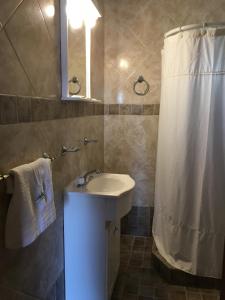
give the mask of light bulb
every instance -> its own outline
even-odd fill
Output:
[[[120,69],[126,70],[127,68],[128,70],[129,65],[128,61],[125,59],[120,59],[119,64]]]
[[[54,17],[55,13],[55,9],[54,5],[47,5],[44,10],[45,10],[46,15],[51,18]]]
[[[95,27],[96,23],[97,20],[94,18],[89,18],[85,20],[85,25],[89,27],[90,28],[91,28]]]
[[[83,20],[80,18],[71,18],[69,19],[69,23],[71,27],[71,28],[76,29],[80,29],[83,25]]]
[[[77,29],[81,27],[82,27],[83,22],[85,22],[85,25],[90,28],[93,28],[96,24],[97,19],[101,17],[101,16],[97,9],[91,0],[77,0],[79,1],[72,0],[68,0],[66,10],[68,19],[70,24],[72,28]]]

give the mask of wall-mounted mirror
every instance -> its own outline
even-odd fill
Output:
[[[96,41],[92,40],[95,35],[98,39],[99,33],[95,28],[97,21],[101,16],[101,15],[95,4],[90,0],[61,0],[61,67],[62,89],[62,100],[91,100],[92,98],[96,98],[92,85],[92,77],[94,66],[91,58],[96,56],[96,51],[95,47]]]

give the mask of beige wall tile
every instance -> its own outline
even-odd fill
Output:
[[[137,1],[133,0],[105,0],[105,103],[117,103],[124,104],[128,103],[139,104],[154,104],[160,102],[161,52],[163,45],[163,39],[164,33],[176,27],[195,23],[223,21],[225,12],[225,0],[208,1],[202,0],[192,0],[188,1],[180,0],[172,0],[168,1],[162,0],[153,1],[145,0],[141,0]],[[133,89],[133,84],[139,75],[143,75],[150,84],[150,91],[145,97],[141,97],[134,94]],[[121,59],[127,62],[127,67],[124,69],[119,68]]]
[[[139,206],[153,206],[154,198],[155,167],[156,161],[157,136],[158,124],[158,116],[136,116],[118,115],[114,116],[108,114],[105,118],[105,130],[104,134],[105,148],[104,160],[105,166],[105,171],[117,173],[128,173],[135,179],[136,183],[134,198],[134,205]]]
[[[0,0],[0,8],[1,6],[0,13],[0,22],[4,25],[5,23],[9,18],[15,11],[16,9],[23,0],[9,0],[11,1]]]
[[[23,68],[18,59],[15,52],[10,43],[3,29],[0,33],[0,64],[1,68],[0,75],[0,93],[3,94],[31,95],[33,95],[34,92],[31,84],[25,73]]]
[[[57,279],[64,267],[63,248],[63,190],[68,183],[84,172],[96,168],[103,169],[103,149],[104,145],[103,138],[103,116],[96,117],[87,117],[71,119],[57,120],[32,123],[25,123],[10,125],[0,125],[0,134],[1,140],[5,142],[1,144],[0,153],[1,160],[0,173],[8,172],[9,169],[21,164],[30,162],[42,156],[42,152],[46,152],[53,156],[59,154],[61,149],[61,145],[74,146],[80,146],[80,141],[83,137],[96,138],[99,142],[95,144],[91,144],[85,147],[78,153],[70,153],[54,161],[52,165],[53,171],[54,191],[57,210],[57,219],[36,241],[26,248],[16,251],[10,251],[4,248],[3,231],[4,233],[4,221],[6,216],[5,197],[4,183],[0,182],[0,258],[0,285],[7,286],[10,290],[10,295],[15,295],[15,291],[34,296],[39,299],[45,299],[48,292]]]
[[[33,86],[35,90],[35,95],[40,96],[56,97],[59,93],[58,88],[58,79],[59,75],[58,73],[57,56],[53,42],[49,34],[38,3],[37,0],[24,0],[8,23],[5,28],[11,42]]]

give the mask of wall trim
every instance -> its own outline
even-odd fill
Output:
[[[34,122],[50,120],[62,119],[80,117],[91,116],[104,115],[104,104],[97,103],[93,103],[81,101],[65,101],[49,99],[37,97],[18,96],[4,95],[0,95],[0,124],[12,124],[28,122]]]
[[[105,104],[105,115],[159,115],[160,105],[158,104],[145,104],[141,105],[137,104]]]

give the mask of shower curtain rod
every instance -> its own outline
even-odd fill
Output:
[[[188,25],[184,26],[178,27],[169,31],[166,34],[165,32],[164,38],[167,38],[180,32],[182,32],[195,29],[206,28],[224,28],[225,30],[225,22],[219,22],[217,23],[204,23]]]

